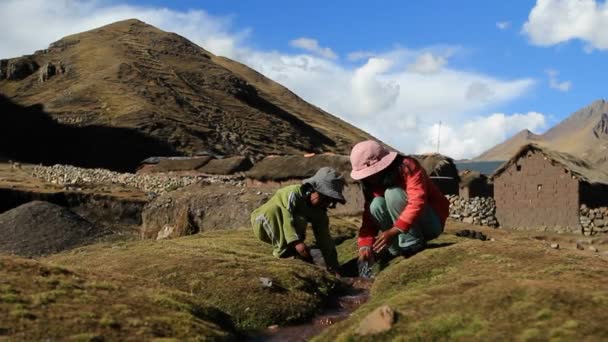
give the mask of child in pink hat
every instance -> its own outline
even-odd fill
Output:
[[[412,255],[425,248],[427,241],[437,237],[442,233],[449,211],[449,202],[432,181],[418,162],[413,158],[389,151],[376,141],[368,140],[356,144],[351,151],[350,158],[352,167],[351,178],[361,181],[365,198],[364,215],[358,238],[359,260],[372,262],[374,252],[390,258],[399,255]]]

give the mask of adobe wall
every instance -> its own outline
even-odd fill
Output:
[[[561,232],[581,232],[581,227],[579,221],[579,182],[571,176],[569,172],[557,164],[553,165],[551,161],[547,159],[541,154],[530,151],[527,155],[522,157],[494,180],[494,196],[496,203],[496,217],[501,227],[515,229],[543,230]]]

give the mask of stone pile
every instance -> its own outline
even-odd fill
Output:
[[[580,218],[580,223],[582,228],[583,234],[587,236],[599,234],[604,234],[608,233],[608,207],[588,208],[585,204],[581,204],[579,212]]]
[[[469,199],[465,199],[455,195],[446,195],[446,197],[450,202],[450,218],[459,221],[470,224],[479,225],[483,225],[493,227],[498,227],[499,224],[495,216],[495,210],[496,208],[494,199],[490,197],[476,197]]]
[[[183,175],[161,174],[144,174],[120,173],[111,171],[104,169],[88,169],[65,165],[55,165],[50,167],[40,166],[33,167],[33,176],[54,184],[64,185],[67,189],[74,189],[78,190],[78,186],[89,184],[118,184],[139,189],[150,194],[156,195],[171,191],[199,182],[206,184],[227,184],[240,186],[244,186],[244,176],[240,175],[233,175],[229,176],[215,175],[211,176],[205,175]]]

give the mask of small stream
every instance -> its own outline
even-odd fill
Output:
[[[346,290],[331,299],[323,313],[317,316],[310,322],[290,326],[278,327],[270,327],[260,335],[253,337],[248,341],[261,342],[306,341],[320,333],[329,326],[349,317],[352,312],[368,300],[372,279],[353,277],[343,277],[341,279]]]

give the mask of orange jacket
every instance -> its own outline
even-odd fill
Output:
[[[429,177],[425,171],[417,161],[410,157],[405,157],[401,169],[401,186],[405,191],[408,198],[408,202],[398,219],[392,225],[406,232],[420,216],[428,203],[438,216],[443,227],[449,214],[449,202]],[[359,231],[358,243],[359,247],[368,246],[372,245],[379,229],[375,221],[369,212],[370,201],[366,199],[362,225]],[[384,197],[385,188],[377,188],[372,189],[373,197]]]

